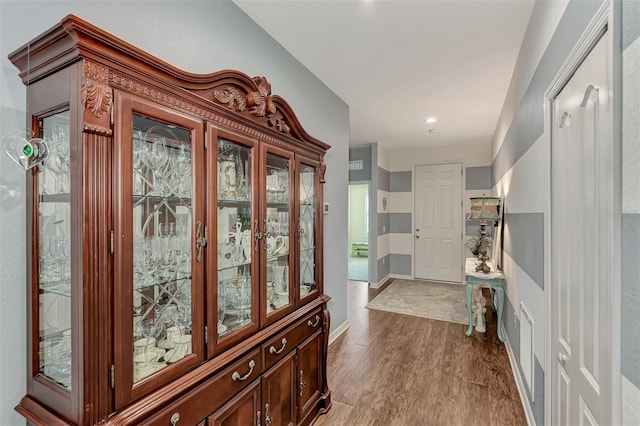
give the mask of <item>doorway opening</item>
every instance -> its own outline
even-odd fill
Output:
[[[369,188],[369,183],[349,184],[348,207],[348,279],[356,281],[369,281]]]

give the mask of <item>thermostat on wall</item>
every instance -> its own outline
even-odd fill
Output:
[[[328,203],[324,203],[323,208],[323,213],[325,214],[329,213],[330,209],[330,204]]]

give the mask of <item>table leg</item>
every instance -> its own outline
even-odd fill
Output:
[[[473,328],[472,307],[472,295],[473,285],[469,283],[467,283],[466,288],[466,298],[467,302],[468,318],[469,324],[468,329],[466,332],[466,336],[471,336]]]
[[[498,318],[497,329],[498,337],[501,342],[506,341],[502,333],[502,322],[504,306],[504,288],[501,286],[496,288],[498,299]]]
[[[494,287],[490,287],[491,302],[490,303],[492,309],[495,314],[497,312],[495,300],[496,289]]]

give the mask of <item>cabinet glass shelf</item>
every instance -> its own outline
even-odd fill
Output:
[[[55,194],[39,194],[39,202],[44,203],[69,203],[70,201],[70,194],[68,193],[59,193]]]

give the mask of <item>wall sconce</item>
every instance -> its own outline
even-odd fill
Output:
[[[486,263],[490,256],[487,255],[488,247],[486,240],[486,229],[487,221],[498,221],[500,218],[500,205],[501,199],[498,197],[474,197],[469,200],[471,200],[471,211],[468,217],[467,221],[476,221],[480,223],[480,247],[478,257],[480,264],[475,268],[476,272],[482,271],[484,273],[490,273],[490,267]]]

